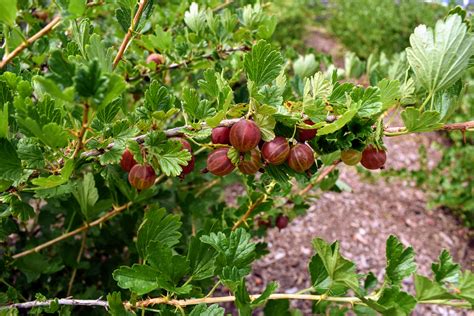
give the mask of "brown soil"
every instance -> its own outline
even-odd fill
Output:
[[[474,261],[474,249],[469,239],[470,231],[465,228],[452,216],[439,209],[427,210],[427,201],[425,193],[406,180],[386,182],[382,179],[371,182],[361,178],[354,168],[341,167],[341,179],[352,187],[352,192],[336,193],[329,192],[321,194],[320,198],[314,200],[306,215],[296,219],[284,230],[272,229],[264,240],[268,243],[270,253],[254,264],[249,283],[254,293],[262,291],[265,284],[274,280],[280,282],[279,292],[292,293],[310,286],[310,282],[307,267],[310,258],[314,253],[311,243],[313,238],[320,237],[328,241],[340,240],[342,254],[356,263],[360,273],[371,271],[382,281],[385,264],[385,241],[390,234],[397,235],[403,243],[412,245],[417,255],[418,273],[430,276],[430,268],[442,249],[449,249],[455,260],[470,270]],[[397,137],[385,140],[388,150],[387,168],[416,168],[418,164],[418,148],[421,143],[429,148],[433,142],[443,140],[438,134],[421,134],[413,136]],[[308,39],[309,44],[328,53],[340,52],[340,46],[322,32],[316,30]],[[429,306],[419,306],[412,315],[468,315],[468,312],[445,307]],[[311,315],[311,302],[292,302],[293,305],[303,309],[305,315]],[[435,165],[441,154],[430,148],[430,166]],[[409,291],[413,291],[413,282],[410,278],[404,285]]]

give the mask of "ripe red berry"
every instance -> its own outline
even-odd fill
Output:
[[[153,62],[154,63],[157,65],[160,65],[164,63],[165,61],[164,57],[161,54],[153,53],[147,57],[146,62],[148,64]]]
[[[248,175],[254,174],[261,168],[262,164],[260,154],[258,150],[254,149],[250,151],[250,159],[248,160],[243,159],[243,160],[239,162],[238,167],[241,172]]]
[[[153,169],[150,165],[140,165],[136,164],[130,171],[128,178],[130,184],[138,190],[142,190],[150,188],[154,183],[156,179],[156,175]]]
[[[307,144],[298,143],[290,149],[290,153],[287,160],[288,164],[290,168],[297,172],[303,172],[310,168],[314,163],[314,155],[312,150]]]
[[[179,176],[179,177],[184,178],[184,176],[188,174],[194,170],[195,164],[195,158],[192,154],[192,148],[189,142],[183,138],[178,137],[172,139],[179,141],[182,145],[183,149],[186,149],[192,155],[191,160],[189,160],[187,165],[183,166],[182,167],[182,172]]]
[[[316,136],[317,132],[317,130],[315,129],[302,129],[298,128],[298,138],[300,142],[304,142],[312,139]],[[307,124],[308,125],[314,125],[315,123],[308,119],[303,122]]]
[[[230,132],[230,144],[240,152],[247,152],[256,147],[261,139],[261,134],[259,129],[255,122],[246,119],[242,119],[232,126]]]
[[[213,129],[212,128],[211,139],[212,143],[215,144],[230,144],[230,140],[229,138],[230,132],[230,128],[228,127],[217,127]]]
[[[363,150],[362,155],[361,164],[366,168],[370,170],[374,170],[379,169],[383,167],[386,161],[386,153],[383,149],[379,150],[375,147],[371,145],[369,145]]]
[[[286,216],[282,214],[281,214],[277,216],[276,221],[276,227],[280,228],[278,229],[280,230],[286,228],[289,222],[289,218]]]
[[[273,139],[273,140],[269,142],[265,142],[262,147],[262,155],[265,160],[269,163],[275,165],[279,165],[285,162],[289,155],[290,149],[288,141],[284,137],[278,136]]]
[[[348,149],[341,152],[341,159],[346,165],[353,166],[357,164],[361,161],[362,155],[363,154],[359,151],[352,149]]]
[[[229,148],[218,148],[209,154],[207,161],[207,167],[208,171],[215,175],[219,176],[223,176],[229,174],[233,171],[235,167],[230,160],[227,155]]]
[[[132,168],[132,167],[136,165],[137,163],[134,158],[132,153],[127,149],[126,149],[122,155],[122,157],[120,163],[121,168],[126,172],[129,172]]]

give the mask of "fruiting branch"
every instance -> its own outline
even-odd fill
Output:
[[[114,207],[112,210],[96,220],[92,222],[84,224],[84,225],[70,232],[63,234],[56,238],[35,247],[12,256],[13,259],[17,259],[26,256],[35,252],[38,252],[57,243],[80,233],[88,230],[92,227],[99,225],[105,222],[127,209],[134,203],[129,202],[119,207]]]
[[[147,2],[147,0],[141,0],[138,7],[137,11],[132,21],[131,25],[126,34],[121,45],[117,54],[113,62],[113,68],[115,69],[118,64],[122,58],[124,53],[126,50],[130,41],[131,41],[135,28],[138,24],[144,9]]]
[[[222,296],[220,297],[209,297],[189,299],[171,299],[166,297],[152,298],[136,302],[135,304],[128,302],[123,302],[126,309],[134,309],[145,308],[149,306],[166,304],[177,307],[183,307],[201,304],[210,304],[231,302],[235,302],[235,296]],[[86,306],[99,306],[107,309],[109,306],[107,301],[98,299],[97,300],[57,299],[59,300],[33,301],[28,302],[11,304],[6,306],[0,307],[0,310],[5,310],[11,308],[27,309],[41,306],[45,307],[55,302],[59,305]],[[300,294],[295,294],[277,293],[269,296],[267,300],[283,300],[281,299],[296,300],[323,301],[345,304],[356,305],[365,305],[362,300],[356,297],[337,297],[322,295]],[[464,308],[469,308],[470,304],[464,301],[446,300],[431,300],[427,301],[419,301],[418,304],[437,305],[441,305]],[[261,296],[261,294],[249,295],[252,301]],[[369,299],[374,297],[365,297]]]
[[[61,22],[61,17],[57,16],[43,28],[38,32],[31,37],[26,40],[10,53],[4,56],[3,57],[1,62],[0,63],[0,69],[1,69],[7,65],[10,61],[18,55],[25,49],[31,45],[37,40],[46,34],[50,31]]]
[[[469,122],[458,123],[446,124],[436,130],[443,130],[448,131],[459,130],[464,131],[474,129],[474,121],[467,121]],[[192,126],[181,126],[179,127],[172,128],[164,131],[167,137],[173,137],[182,135],[185,129],[191,130]],[[385,130],[385,136],[395,136],[405,134],[407,134],[405,127],[386,127]],[[85,158],[90,157],[99,156],[105,152],[106,150],[110,150],[114,145],[114,143],[110,143],[105,149],[99,150],[92,150],[82,153],[81,156]],[[240,118],[236,118],[232,119],[222,120],[219,126],[225,126],[229,127],[231,126],[240,120]],[[145,134],[131,138],[139,143],[143,143],[147,135]],[[200,127],[201,129],[210,128],[204,121]],[[393,135],[395,133],[399,133],[402,132],[402,134]]]

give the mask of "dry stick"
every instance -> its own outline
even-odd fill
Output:
[[[82,240],[80,249],[78,255],[76,259],[77,264],[79,264],[80,261],[83,253],[85,249],[86,242],[86,238],[87,236],[86,231],[83,231],[82,236]],[[67,296],[68,298],[71,294],[71,293],[76,275],[77,273],[77,267],[75,267],[73,271],[68,285]]]
[[[147,299],[133,304],[129,302],[124,303],[125,308],[130,309],[145,307],[152,305],[164,304],[179,307],[202,304],[209,304],[231,302],[235,302],[235,296],[223,296],[221,297],[211,297],[177,300],[164,297]],[[334,297],[322,295],[298,294],[277,293],[269,296],[268,300],[278,300],[282,299],[301,300],[324,301],[347,304],[364,304],[359,298],[353,297]],[[64,299],[57,299],[58,305],[89,306],[98,306],[108,308],[108,302],[104,300],[86,300]],[[34,301],[12,304],[0,307],[0,310],[15,308],[25,309],[42,306],[48,306],[56,300],[48,300],[46,301]],[[428,301],[420,301],[419,304],[438,305],[444,305],[448,306],[470,308],[469,302],[450,300],[430,300]],[[249,295],[252,301],[261,296],[261,294]]]
[[[2,58],[2,60],[0,63],[0,69],[7,65],[12,59],[18,55],[25,49],[31,45],[37,40],[44,35],[50,31],[57,25],[59,24],[61,20],[61,16],[57,16],[49,23],[42,29],[31,37],[29,38],[10,53]]]
[[[147,2],[147,0],[141,0],[137,11],[133,19],[130,27],[127,32],[119,49],[119,51],[115,58],[113,62],[113,68],[115,69],[118,64],[122,58],[125,51],[131,39],[134,32],[135,26],[138,24],[142,14],[145,6]]]
[[[90,107],[88,103],[84,104],[83,114],[83,118],[81,128],[78,135],[78,142],[74,151],[72,158],[75,159],[78,155],[80,151],[83,147],[83,140],[88,127],[88,123],[89,109]]]
[[[128,208],[134,203],[129,202],[119,207],[114,207],[113,210],[104,215],[93,222],[87,223],[80,227],[70,232],[63,234],[56,238],[42,244],[26,251],[16,254],[12,256],[13,259],[17,259],[39,251],[43,249],[53,245],[59,242],[89,229],[90,228],[101,224],[112,218],[123,211]]]
[[[339,160],[337,160],[331,165],[324,169],[316,179],[314,182],[312,182],[305,187],[304,189],[299,192],[299,196],[304,195],[316,184],[320,182],[330,173],[334,170],[341,161]]]

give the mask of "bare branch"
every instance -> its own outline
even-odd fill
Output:
[[[94,300],[72,299],[58,299],[57,302],[60,305],[84,306],[99,306],[108,309],[108,302],[100,299]],[[5,310],[11,308],[28,309],[36,307],[42,307],[49,306],[57,300],[47,300],[45,301],[32,301],[28,302],[11,304],[9,305],[0,307],[0,310]]]
[[[5,56],[3,56],[2,60],[0,63],[0,69],[1,69],[5,66],[14,58],[18,55],[25,49],[31,45],[37,40],[46,34],[59,24],[61,20],[61,16],[57,16],[49,23],[42,29],[37,33],[36,34],[29,38],[15,49],[9,54]]]

